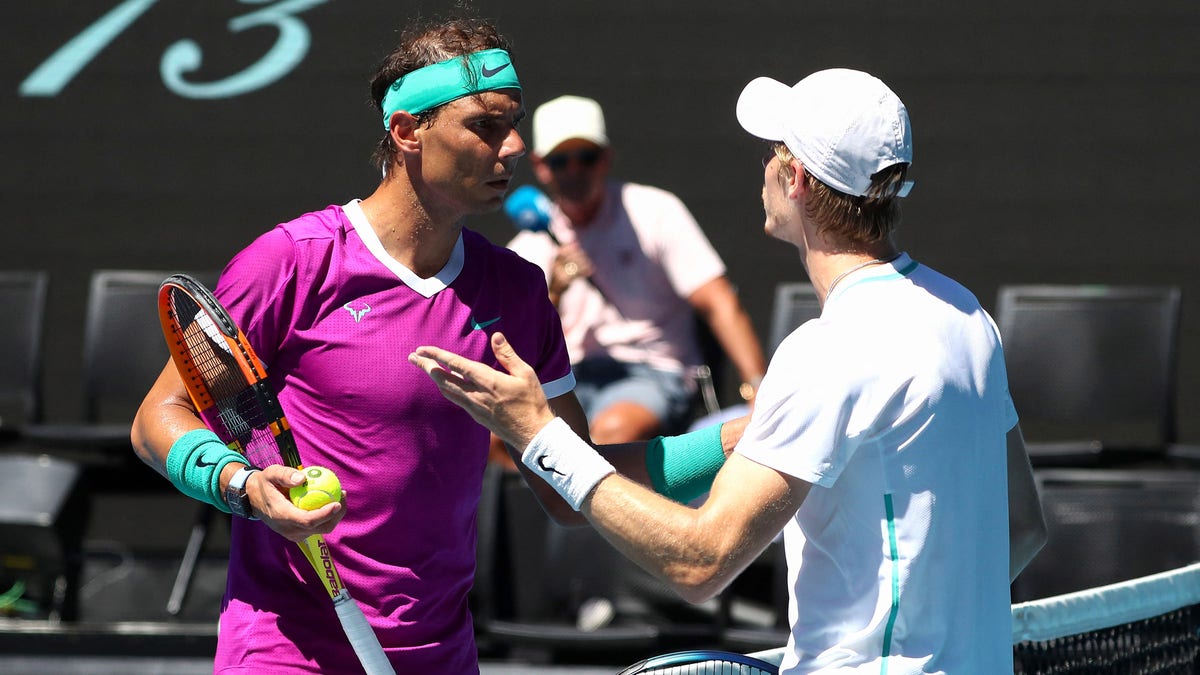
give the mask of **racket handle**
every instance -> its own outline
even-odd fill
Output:
[[[321,580],[326,591],[335,602],[339,592],[344,590],[340,577],[334,564],[327,544],[321,535],[311,535],[298,544],[301,549]]]
[[[333,599],[336,612],[346,635],[367,675],[396,675],[384,652],[376,635],[367,621],[361,609],[344,588]]]

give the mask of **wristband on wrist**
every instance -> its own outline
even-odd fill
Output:
[[[670,437],[659,436],[648,442],[645,451],[646,467],[655,491],[675,501],[686,504],[708,491],[716,474],[724,464],[726,458],[721,440],[722,422],[686,434]]]
[[[168,454],[166,461],[166,474],[171,483],[185,495],[212,505],[225,513],[231,512],[224,500],[219,480],[222,469],[230,462],[247,463],[246,457],[228,447],[209,429],[196,429],[185,434],[175,441]]]
[[[577,511],[595,486],[608,475],[615,472],[614,467],[581,438],[560,418],[556,417],[535,436],[522,454],[522,463],[548,483]]]

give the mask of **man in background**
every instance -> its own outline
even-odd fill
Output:
[[[677,432],[688,423],[695,395],[694,368],[702,362],[695,329],[697,315],[707,324],[741,377],[741,396],[750,402],[765,370],[765,357],[750,320],[726,274],[725,266],[684,204],[674,195],[660,188],[609,179],[613,154],[600,104],[591,99],[565,95],[538,106],[533,115],[533,151],[530,156],[534,173],[551,198],[549,235],[524,230],[507,245],[546,273],[551,301],[558,307],[577,383],[576,393],[588,416],[592,440],[598,444],[616,444]]]

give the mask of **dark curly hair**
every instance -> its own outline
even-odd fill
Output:
[[[510,44],[488,20],[472,16],[458,16],[441,19],[420,19],[400,33],[400,46],[379,63],[371,80],[371,102],[382,115],[382,101],[390,86],[402,76],[417,69],[458,56],[464,56],[487,49],[500,48],[511,52]],[[393,163],[397,150],[391,141],[390,134],[385,134],[377,144],[372,159],[377,169],[382,170]],[[416,115],[419,125],[431,124],[441,106]]]

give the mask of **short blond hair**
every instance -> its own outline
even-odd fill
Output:
[[[830,187],[805,170],[804,177],[810,196],[805,205],[806,215],[818,224],[818,232],[835,237],[840,242],[853,245],[870,245],[888,240],[901,221],[899,192],[907,175],[908,163],[899,163],[888,167],[871,176],[872,182],[866,196],[850,195]],[[791,177],[791,162],[795,157],[784,143],[779,142],[772,144],[776,157],[780,160],[781,170]]]

